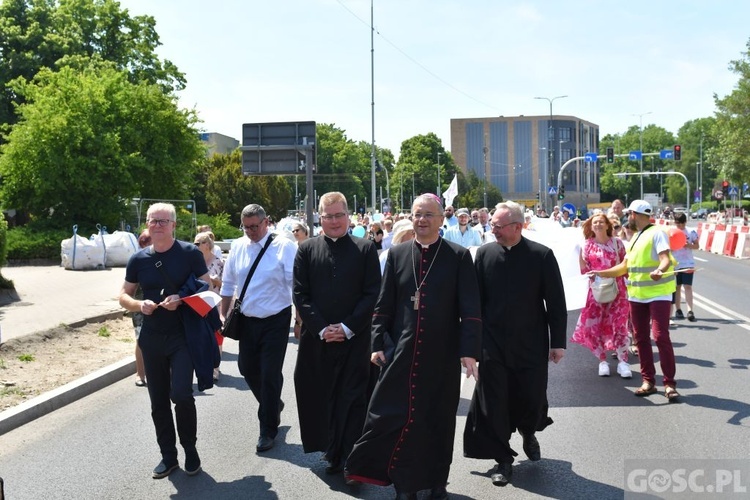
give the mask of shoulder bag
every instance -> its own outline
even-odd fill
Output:
[[[233,304],[228,313],[221,331],[222,336],[236,340],[240,340],[240,328],[239,321],[241,313],[241,307],[243,299],[250,281],[261,259],[275,236],[270,234],[264,246],[252,266],[249,272],[239,297],[235,299]]]
[[[599,303],[604,304],[613,302],[618,294],[618,289],[616,281],[616,278],[608,277],[596,277],[590,284],[590,286],[594,300]],[[618,246],[615,239],[615,251],[618,266],[620,262]]]

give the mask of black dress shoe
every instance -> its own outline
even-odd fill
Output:
[[[436,487],[431,489],[430,496],[430,500],[448,500],[449,496],[445,486]]]
[[[269,450],[274,447],[275,441],[274,443],[274,438],[267,437],[262,435],[258,440],[256,448],[257,452],[263,452]]]
[[[523,449],[529,460],[534,461],[539,461],[541,458],[540,446],[538,440],[532,432],[531,434],[522,434],[523,440]]]
[[[494,485],[499,486],[505,486],[511,482],[512,476],[512,463],[498,463],[496,466],[494,471],[491,476],[491,479]]]
[[[202,470],[201,465],[201,461],[198,453],[195,448],[191,448],[185,450],[186,457],[184,470],[188,476],[193,476],[197,474]]]
[[[415,493],[411,493],[399,492],[397,489],[395,499],[398,500],[418,500],[417,494]]]
[[[342,461],[333,461],[329,463],[329,464],[325,469],[326,474],[334,474],[338,473],[343,472],[344,469]]]
[[[153,471],[153,479],[160,479],[166,477],[179,467],[176,459],[168,460],[163,459],[155,468]]]

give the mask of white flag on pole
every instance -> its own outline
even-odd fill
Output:
[[[442,193],[443,197],[445,200],[445,206],[452,205],[454,199],[458,194],[457,175],[455,175],[449,187],[446,191]]]

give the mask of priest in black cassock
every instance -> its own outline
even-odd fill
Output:
[[[294,303],[303,321],[294,376],[302,442],[305,453],[322,451],[329,464],[325,472],[332,474],[342,472],[344,461],[362,432],[367,408],[367,392],[370,368],[371,321],[381,282],[380,266],[374,244],[366,239],[352,237],[348,234],[349,220],[346,198],[337,191],[321,196],[319,210],[323,234],[300,243],[294,266]]]
[[[474,392],[464,432],[464,453],[466,457],[495,460],[497,465],[491,476],[494,485],[503,486],[510,482],[515,452],[509,445],[511,435],[516,429],[523,436],[523,450],[532,462],[541,458],[540,446],[534,434],[553,422],[547,415],[547,395],[548,361],[558,362],[562,359],[566,345],[567,311],[562,280],[555,256],[549,248],[521,236],[524,219],[523,208],[515,202],[499,203],[492,217],[491,227],[497,242],[481,246],[476,253],[475,266],[480,290],[483,326],[482,355],[479,366],[480,377]]]
[[[431,490],[431,498],[440,499],[448,498],[446,488],[452,456],[457,408],[460,394],[461,364],[465,367],[467,377],[477,374],[476,358],[481,353],[481,325],[477,281],[469,250],[439,237],[439,231],[443,221],[442,208],[436,195],[420,195],[414,203],[411,211],[416,240],[390,247],[380,293],[373,318],[372,362],[382,366],[381,376],[372,395],[363,434],[347,460],[345,474],[347,479],[385,486],[394,484],[399,499],[416,499],[418,490]]]

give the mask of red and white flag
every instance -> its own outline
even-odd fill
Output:
[[[182,301],[184,302],[202,317],[204,317],[215,307],[221,302],[221,298],[217,293],[210,291],[205,291],[183,298]]]

